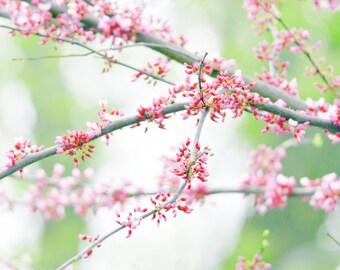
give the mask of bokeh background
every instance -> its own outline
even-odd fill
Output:
[[[264,258],[273,265],[273,269],[286,270],[317,270],[340,269],[339,247],[328,237],[327,233],[340,240],[340,211],[327,215],[320,211],[313,210],[299,198],[291,198],[286,209],[269,211],[265,216],[260,216],[253,209],[253,198],[244,199],[242,195],[212,195],[190,215],[180,215],[175,219],[171,218],[159,227],[152,221],[145,221],[134,233],[130,239],[125,239],[125,232],[116,235],[104,243],[90,259],[78,263],[76,269],[234,269],[239,255],[250,258],[260,250],[262,230],[270,229],[269,246],[265,251]],[[86,121],[95,121],[98,109],[97,100],[108,99],[108,106],[123,110],[127,115],[136,113],[137,106],[150,104],[153,98],[166,93],[168,87],[160,82],[153,86],[142,81],[131,83],[132,72],[116,65],[107,73],[102,73],[103,61],[92,57],[66,58],[28,61],[12,59],[19,58],[76,53],[82,52],[79,48],[67,45],[56,48],[51,44],[41,47],[38,38],[9,37],[7,30],[0,29],[0,69],[0,154],[0,165],[5,163],[5,151],[11,147],[15,137],[22,136],[47,147],[53,145],[56,135],[64,135],[68,129],[84,129]],[[189,40],[187,48],[192,51],[206,51],[211,55],[217,51],[227,59],[234,58],[243,73],[251,75],[260,70],[261,64],[254,58],[252,50],[263,38],[256,36],[242,7],[242,1],[217,1],[191,0],[173,1],[149,1],[150,12],[168,20],[175,30],[185,35]],[[103,234],[116,227],[114,210],[101,210],[96,215],[90,214],[84,221],[68,210],[65,220],[45,222],[39,213],[32,213],[28,207],[14,204],[12,210],[0,209],[0,258],[11,257],[26,259],[29,253],[37,269],[53,269],[81,249],[83,245],[78,240],[78,234]],[[144,128],[126,129],[115,133],[108,147],[99,140],[95,143],[96,147],[94,158],[81,163],[80,170],[91,167],[95,170],[94,182],[114,182],[118,187],[122,181],[129,180],[137,186],[151,191],[157,187],[157,176],[162,172],[162,155],[173,155],[174,148],[194,133],[195,120],[183,122],[179,114],[167,121],[167,130],[161,130],[153,125],[148,125],[148,132],[144,134]],[[209,162],[210,172],[209,187],[237,186],[243,172],[247,170],[247,152],[260,144],[266,144],[274,147],[290,137],[270,134],[262,135],[263,123],[257,122],[248,114],[240,119],[227,119],[224,124],[217,125],[208,121],[202,134],[202,140],[212,148],[215,155]],[[322,56],[335,67],[335,75],[340,71],[339,55],[340,51],[340,12],[315,11],[310,1],[283,1],[280,5],[284,20],[289,26],[302,27],[310,30],[312,43],[322,39],[322,48],[313,55],[316,59]],[[315,178],[330,172],[340,173],[339,146],[333,146],[325,138],[323,147],[319,149],[304,145],[288,149],[284,165],[284,175]],[[303,76],[307,61],[304,56],[285,54],[291,64],[288,77],[297,77],[302,97],[318,98],[320,94],[313,86],[314,80]],[[156,58],[157,54],[147,49],[135,48],[122,53],[121,60],[137,67],[144,67],[146,62]],[[59,155],[42,161],[29,167],[29,172],[34,173],[37,168],[44,168],[47,172],[51,172],[55,163],[62,163],[66,168],[66,174],[70,174],[74,164],[70,158]],[[15,197],[21,195],[28,185],[10,177],[0,182],[0,190]],[[172,80],[183,80],[183,67],[173,63]],[[323,130],[311,129],[306,136],[310,137]]]

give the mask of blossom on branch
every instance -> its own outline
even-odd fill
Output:
[[[141,223],[143,219],[142,215],[139,214],[144,213],[148,210],[147,208],[135,207],[133,211],[128,214],[126,219],[123,219],[118,211],[116,213],[117,218],[119,218],[116,221],[118,224],[123,226],[128,227],[128,233],[126,237],[127,238],[129,238],[131,236],[132,232],[132,230],[136,229]]]
[[[258,255],[255,255],[251,261],[249,261],[245,258],[244,257],[240,257],[236,266],[236,270],[267,270],[271,269],[271,264],[264,262],[262,256],[257,254]]]
[[[97,113],[100,119],[99,123],[86,122],[88,127],[86,131],[78,130],[68,130],[68,135],[61,136],[57,136],[55,142],[58,146],[57,150],[57,154],[61,154],[65,152],[69,156],[73,157],[73,160],[76,167],[80,166],[77,154],[80,152],[81,161],[85,161],[85,157],[91,158],[94,151],[95,146],[88,143],[96,138],[100,136],[105,128],[111,124],[118,118],[124,115],[123,111],[112,109],[109,113],[106,106],[107,102],[104,100],[100,100],[99,105],[102,110]],[[107,144],[108,144],[111,133],[106,133],[105,137]]]
[[[65,152],[68,156],[73,157],[73,161],[76,167],[79,167],[79,161],[76,153],[81,152],[81,160],[85,162],[85,157],[91,158],[94,151],[95,146],[88,144],[94,137],[95,135],[91,133],[85,132],[81,130],[68,130],[68,136],[65,135],[61,136],[57,136],[55,142],[57,145],[61,145],[57,150],[57,154],[61,154]]]
[[[175,175],[181,178],[185,181],[187,181],[187,185],[186,189],[190,190],[192,186],[192,181],[197,179],[204,183],[208,181],[207,176],[208,178],[209,174],[207,170],[207,166],[208,154],[209,149],[206,147],[202,149],[199,142],[195,142],[194,146],[196,150],[194,158],[192,155],[192,151],[188,146],[192,143],[188,137],[186,141],[179,149],[175,159],[176,166],[171,172]]]
[[[310,201],[310,205],[316,209],[322,209],[327,213],[335,211],[340,194],[340,178],[334,173],[330,173],[320,178],[313,180],[308,179],[307,177],[303,177],[300,181],[302,186],[315,191],[314,195],[311,196]]]
[[[251,172],[243,177],[241,188],[247,189],[248,188],[263,189],[263,193],[255,195],[255,202],[257,211],[261,214],[265,214],[267,210],[277,207],[282,208],[286,207],[287,200],[296,185],[295,177],[287,177],[281,174],[282,168],[282,160],[286,155],[284,148],[279,148],[273,149],[264,145],[260,145],[257,150],[251,152],[250,157],[251,157],[250,164]]]
[[[144,79],[149,83],[154,83],[154,86],[157,82],[157,80],[153,80],[148,74],[154,75],[163,78],[167,75],[170,70],[170,60],[169,58],[165,59],[160,57],[155,60],[155,61],[147,63],[147,67],[143,68],[137,73],[133,75],[133,79],[132,80],[133,82],[138,80],[138,79],[144,75]]]
[[[196,115],[208,108],[210,113],[210,118],[216,122],[221,118],[223,122],[226,115],[226,111],[230,110],[234,117],[240,117],[245,109],[252,104],[269,103],[268,99],[261,97],[256,93],[251,92],[250,89],[255,83],[246,84],[243,79],[241,71],[237,70],[231,76],[227,70],[222,70],[218,76],[210,81],[206,80],[204,76],[205,74],[209,75],[213,71],[211,63],[207,61],[204,66],[201,73],[201,79],[202,89],[199,89],[198,81],[191,83],[191,77],[199,74],[199,66],[198,62],[193,65],[186,65],[187,81],[190,84],[184,88],[183,97],[189,97],[189,105],[185,108],[187,109],[184,120],[193,115]]]
[[[170,98],[166,97],[161,97],[159,98],[155,99],[154,97],[152,106],[147,107],[141,106],[137,109],[138,113],[137,117],[142,121],[146,120],[149,122],[155,122],[158,126],[159,128],[164,129],[165,129],[165,125],[163,123],[164,120],[169,118],[172,116],[163,114],[165,106],[170,104],[171,102]],[[137,124],[132,127],[135,127],[140,125],[138,122]]]
[[[30,154],[37,153],[43,150],[45,146],[42,146],[32,145],[31,141],[23,138],[24,137],[19,137],[15,139],[15,143],[13,149],[11,149],[6,152],[6,156],[8,160],[7,164],[3,167],[8,168],[10,168],[16,164],[18,162],[22,160]],[[19,171],[22,176],[23,170],[24,169],[20,169]]]
[[[65,168],[60,164],[55,164],[52,174],[49,177],[46,172],[42,169],[36,171],[34,182],[29,182],[30,186],[24,195],[24,204],[29,206],[33,212],[39,212],[46,220],[55,219],[60,220],[65,218],[65,208],[73,209],[75,214],[84,218],[91,210],[95,215],[97,210],[103,208],[123,207],[131,196],[136,196],[142,191],[131,193],[130,184],[126,181],[122,181],[118,187],[115,182],[108,182],[100,184],[94,184],[90,182],[93,177],[93,170],[88,168],[82,172],[77,168],[74,168],[70,176],[63,176]]]

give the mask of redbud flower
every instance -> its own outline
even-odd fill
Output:
[[[326,212],[331,212],[335,211],[340,193],[340,178],[334,173],[323,176],[324,177],[313,180],[309,180],[307,177],[301,178],[300,182],[302,186],[315,191],[314,195],[311,196],[310,201],[310,205],[316,209],[322,209]]]
[[[27,155],[39,152],[43,150],[45,146],[41,146],[37,147],[36,145],[32,145],[30,140],[27,140],[22,137],[20,137],[15,139],[15,143],[13,149],[11,149],[6,152],[6,156],[8,160],[8,163],[4,167],[9,168],[13,166],[18,162],[24,159]],[[22,176],[23,169],[21,169],[19,171]]]

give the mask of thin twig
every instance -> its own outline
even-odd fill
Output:
[[[283,117],[287,120],[293,119],[299,123],[303,123],[308,122],[312,126],[319,127],[323,129],[326,129],[332,132],[340,132],[340,126],[335,125],[330,121],[313,117],[307,115],[303,115],[299,113],[289,109],[280,107],[276,105],[272,104],[254,104],[250,105],[265,111],[270,112]],[[58,147],[63,147],[60,145],[55,145],[41,151],[37,153],[27,155],[25,158],[18,162],[13,166],[1,172],[0,173],[0,180],[26,167],[31,164],[48,157],[55,155]],[[93,138],[92,140],[96,139],[112,132],[123,128],[129,126],[145,121],[146,119],[142,121],[136,116],[128,116],[114,122],[108,126],[104,128],[103,132],[98,136]],[[175,103],[164,108],[164,115],[165,115],[185,110],[185,106],[189,103]]]
[[[265,9],[261,1],[259,0],[259,3],[265,11],[271,14],[282,26],[289,34],[293,39],[295,44],[301,49],[303,53],[315,69],[317,73],[328,87],[330,89],[332,89],[329,84],[328,80],[327,79],[318,67],[312,57],[310,53],[305,50],[301,44],[293,34],[290,30],[290,29],[285,22],[281,18],[277,16],[270,10],[265,10]]]
[[[206,57],[208,54],[206,51],[200,63],[199,71],[198,76],[198,83],[201,96],[201,99],[204,105],[205,107],[206,105],[206,104],[204,100],[204,92],[202,86],[202,72],[204,65],[204,61]]]
[[[340,246],[340,242],[336,239],[329,233],[327,233],[327,236],[333,240],[336,244]]]
[[[13,61],[32,61],[37,60],[52,59],[77,57],[85,57],[90,55],[94,53],[93,52],[89,52],[87,53],[80,54],[76,54],[58,55],[51,55],[35,57],[16,58],[12,58]]]
[[[54,145],[39,152],[27,155],[25,158],[18,162],[13,166],[1,172],[0,173],[0,180],[24,168],[29,165],[47,157],[55,155],[58,147],[63,147],[63,145]],[[131,116],[127,116],[115,121],[109,125],[105,127],[100,135],[94,137],[91,141],[117,130],[145,121],[146,120],[140,120],[137,116],[133,115]],[[163,116],[165,115],[185,110],[185,106],[189,103],[177,103],[168,106],[164,108]]]
[[[152,46],[148,47],[164,55],[181,64],[186,63],[191,65],[195,62],[200,62],[200,58],[194,54],[185,50],[181,47],[174,44],[171,44],[153,36],[141,33],[137,33],[136,38],[136,43],[152,43],[162,45],[157,47]],[[289,107],[294,109],[301,110],[305,110],[307,107],[305,103],[301,100],[294,97],[287,93],[282,91],[278,88],[256,79],[243,74],[243,78],[246,83],[256,82],[255,86],[253,86],[250,90],[258,93],[262,96],[270,98],[274,102],[279,99],[285,101]],[[86,16],[81,20],[85,28],[93,28],[95,31],[100,32],[98,29],[98,21],[94,18]],[[50,11],[54,17],[66,11],[62,8],[53,4]],[[8,14],[0,11],[0,17],[9,18]],[[214,70],[211,76],[215,77],[219,74],[219,70]],[[228,69],[229,74],[234,74],[234,71],[232,69]],[[22,0],[26,2],[31,3],[31,0]]]
[[[147,72],[142,71],[130,65],[114,60],[111,59],[104,54],[82,43],[72,39],[69,39],[57,37],[51,37],[43,34],[37,33],[33,34],[37,36],[51,38],[55,40],[64,42],[79,46],[89,51],[88,55],[93,54],[95,54],[99,56],[110,63],[115,64],[117,64],[128,68],[150,77],[156,80],[161,81],[165,83],[170,85],[174,85],[175,84],[161,77],[152,74]],[[0,25],[0,28],[4,28],[12,30],[12,31],[23,32],[21,29],[16,28],[5,25]]]
[[[193,144],[191,154],[191,160],[192,160],[188,166],[186,173],[186,178],[171,198],[166,202],[165,202],[154,210],[149,211],[141,216],[142,220],[146,218],[155,214],[163,209],[167,206],[172,204],[177,201],[179,197],[185,189],[187,185],[191,169],[191,168],[202,155],[207,153],[204,152],[200,155],[196,157],[197,150],[195,144],[199,140],[202,130],[203,124],[209,110],[205,110],[201,116],[200,123],[198,127],[196,128],[196,132],[194,138],[195,138]],[[77,261],[81,260],[85,255],[99,245],[108,238],[118,232],[127,227],[126,225],[122,225],[100,238],[92,244],[71,258],[56,269],[57,270],[64,270],[67,266],[71,265]]]

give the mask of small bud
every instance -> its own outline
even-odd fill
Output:
[[[263,239],[261,244],[262,248],[263,249],[267,248],[269,245],[269,244],[268,240],[264,239]]]
[[[267,228],[266,230],[264,230],[262,234],[262,238],[265,238],[269,236],[270,232]]]
[[[316,133],[318,134],[315,134],[312,140],[312,145],[316,148],[321,148],[323,145],[323,141],[322,137],[320,133]]]

